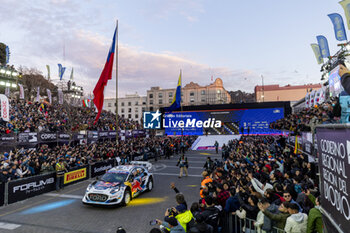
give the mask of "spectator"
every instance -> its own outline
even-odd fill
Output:
[[[292,215],[288,217],[286,221],[286,225],[284,229],[286,232],[287,233],[306,233],[307,229],[307,225],[308,217],[306,214],[299,212],[299,208],[297,204],[293,203],[289,203],[287,209],[288,207],[288,212]]]
[[[213,227],[205,222],[203,216],[198,216],[196,219],[196,224],[195,222],[194,226],[189,229],[188,233],[213,233]]]
[[[323,233],[323,226],[322,215],[320,211],[320,197],[317,197],[315,202],[316,204],[316,206],[310,210],[308,217],[307,224],[307,233]]]
[[[178,222],[175,217],[171,217],[167,219],[167,221],[156,220],[158,225],[162,226],[162,227],[170,229],[170,233],[185,233],[186,231],[184,229]]]
[[[259,205],[259,209],[264,213],[265,217],[269,218],[273,223],[272,227],[276,227],[280,229],[284,229],[286,222],[287,219],[290,215],[287,208],[285,206],[289,204],[286,202],[283,203],[282,202],[278,209],[279,212],[271,213],[268,209],[261,205]]]
[[[214,233],[218,233],[217,232],[219,217],[219,209],[215,207],[215,205],[211,196],[208,196],[204,198],[205,203],[205,207],[202,213],[200,214],[203,218],[205,222],[213,227]]]

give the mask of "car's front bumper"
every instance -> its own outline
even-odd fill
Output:
[[[101,205],[113,205],[120,204],[122,201],[123,197],[122,193],[118,193],[114,195],[109,195],[107,200],[105,201],[94,201],[88,198],[89,193],[86,193],[83,198],[82,201],[84,204]]]

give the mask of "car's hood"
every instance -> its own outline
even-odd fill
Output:
[[[95,190],[106,190],[112,188],[114,188],[120,185],[120,182],[110,182],[100,181],[96,181],[98,182],[94,182],[92,185]]]

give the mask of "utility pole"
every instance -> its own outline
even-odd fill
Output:
[[[120,145],[119,144],[119,132],[118,134],[119,128],[118,110],[118,52],[119,54],[118,45],[118,19],[116,22],[117,31],[116,29],[116,61],[115,65],[116,63],[116,100],[115,104],[116,110],[115,109],[116,119],[116,146]]]
[[[262,81],[262,100],[264,103],[264,96],[265,98],[264,93],[264,77],[265,76],[261,75]]]

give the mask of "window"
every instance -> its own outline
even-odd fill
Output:
[[[124,102],[123,103],[122,101],[121,106],[124,106]]]
[[[135,108],[135,112],[138,112],[138,108]]]
[[[150,107],[150,111],[153,111],[154,108],[152,107]]]
[[[153,100],[150,100],[150,105],[153,105]]]
[[[129,119],[132,118],[130,113],[129,115],[128,113],[128,117]]]
[[[138,114],[135,114],[135,119],[138,119],[139,118]]]
[[[131,102],[128,102],[128,106],[131,106]]]
[[[142,107],[142,112],[145,112],[146,110],[146,108],[144,107]]]
[[[129,107],[128,112],[131,113],[132,109],[130,108]]]
[[[126,115],[122,114],[122,118],[125,118],[125,116]]]
[[[169,95],[169,97],[173,97],[173,92],[170,92]]]
[[[169,103],[172,103],[172,99],[169,99]]]
[[[201,95],[205,95],[205,90],[202,90],[201,93]]]
[[[138,101],[136,101],[135,104],[135,106],[138,106]]]
[[[122,108],[121,111],[121,113],[124,113],[124,108]]]
[[[194,92],[190,92],[190,96],[194,96]]]
[[[160,98],[164,97],[163,96],[162,94],[164,93],[159,93],[158,96]]]
[[[149,98],[153,98],[153,94],[149,94]]]
[[[112,107],[112,104],[110,103],[108,103],[108,107]]]
[[[114,104],[115,108],[117,105],[115,102]]]
[[[159,104],[163,104],[163,103],[162,99],[159,99]]]
[[[205,102],[205,99],[203,98],[202,97],[201,102]]]
[[[142,102],[142,105],[146,105],[146,102]]]
[[[196,102],[194,100],[194,99],[191,98],[190,101],[192,103]]]

